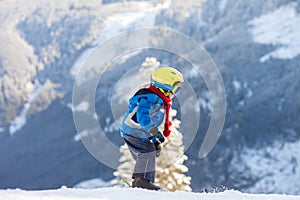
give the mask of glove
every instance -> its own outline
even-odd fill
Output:
[[[155,144],[156,152],[156,157],[159,157],[161,152],[161,146],[159,142],[155,142],[157,143],[153,143]]]
[[[156,144],[154,143],[159,143],[160,144],[164,142],[165,140],[165,139],[161,132],[159,132],[149,138],[149,140],[150,142]]]

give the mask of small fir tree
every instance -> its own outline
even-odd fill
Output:
[[[188,158],[184,153],[183,136],[179,129],[180,125],[180,121],[175,118],[177,112],[175,109],[171,109],[170,114],[170,120],[172,123],[171,129],[172,133],[170,135],[162,145],[162,150],[160,155],[157,159],[156,164],[156,184],[163,188],[165,188],[171,191],[192,191],[190,185],[191,181],[191,177],[186,176],[184,173],[188,172],[188,168],[183,164]]]

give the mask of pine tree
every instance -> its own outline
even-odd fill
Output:
[[[184,175],[189,169],[182,163],[189,158],[184,154],[183,136],[178,130],[180,126],[180,121],[175,118],[177,111],[173,109],[170,112],[170,121],[172,122],[172,126],[170,128],[172,132],[171,134],[162,145],[162,149],[160,157],[157,158],[156,163],[156,184],[161,187],[167,189],[171,191],[191,191],[190,182],[191,178]],[[118,168],[114,175],[130,183],[132,180],[132,175],[134,168],[135,162],[130,153],[126,144],[125,144],[119,148],[122,155],[119,161],[121,163]],[[156,58],[150,57],[152,58],[146,58],[140,69],[141,78],[145,83],[149,84],[149,76],[160,64]],[[163,126],[160,128],[162,132]]]
[[[191,181],[191,177],[183,175],[189,170],[184,164],[184,163],[188,158],[184,153],[183,137],[182,133],[179,132],[180,122],[179,120],[175,118],[177,112],[175,109],[171,109],[170,114],[170,120],[172,123],[171,129],[172,133],[170,135],[162,145],[162,149],[161,153],[156,162],[156,184],[163,188],[165,188],[171,191],[192,191],[190,185]],[[161,130],[164,127],[160,127]]]
[[[160,63],[161,62],[158,62],[156,58],[152,57],[147,57],[143,63],[142,64],[140,70],[139,68],[140,79],[146,84],[144,85],[148,85],[150,81],[150,74],[156,70],[159,67]]]

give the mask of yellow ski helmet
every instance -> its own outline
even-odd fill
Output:
[[[176,95],[181,91],[181,83],[185,82],[184,81],[182,74],[177,70],[171,67],[165,67],[155,70],[151,75],[151,84],[156,87],[164,91],[164,93],[170,93],[170,92]]]

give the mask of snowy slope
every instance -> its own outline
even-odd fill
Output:
[[[155,199],[164,200],[183,200],[181,199],[190,200],[200,199],[211,200],[293,200],[300,199],[300,196],[277,195],[275,194],[270,195],[260,194],[247,194],[241,193],[237,191],[227,191],[220,193],[211,194],[201,193],[175,192],[162,192],[150,191],[141,189],[115,188],[102,188],[100,189],[65,189],[42,191],[35,191],[13,190],[0,190],[0,200],[41,200],[39,199],[48,200],[52,199],[59,200],[67,200],[72,199],[91,200],[95,199],[100,200],[118,200],[122,199],[139,200],[143,197],[143,200],[151,200]]]
[[[252,26],[251,30],[254,37],[254,41],[260,44],[268,44],[272,45],[276,47],[276,49],[260,58],[260,62],[264,62],[271,58],[284,59],[292,59],[300,54],[299,41],[300,28],[299,27],[300,20],[300,16],[296,9],[297,5],[297,2],[292,2],[264,15],[257,17],[248,23]]]
[[[254,186],[246,190],[248,192],[253,192],[260,193],[264,192],[277,193],[283,193],[289,190],[289,194],[298,194],[300,185],[299,181],[300,177],[300,171],[298,166],[298,162],[300,158],[299,151],[300,141],[282,143],[278,141],[271,146],[267,146],[260,149],[249,149],[245,148],[242,152],[239,152],[239,156],[235,156],[231,165],[237,172],[245,174],[250,172],[250,176],[255,176],[256,173],[260,175],[259,179]],[[237,163],[244,163],[241,165]],[[292,188],[290,184],[293,184]],[[294,130],[290,130],[291,132]]]

